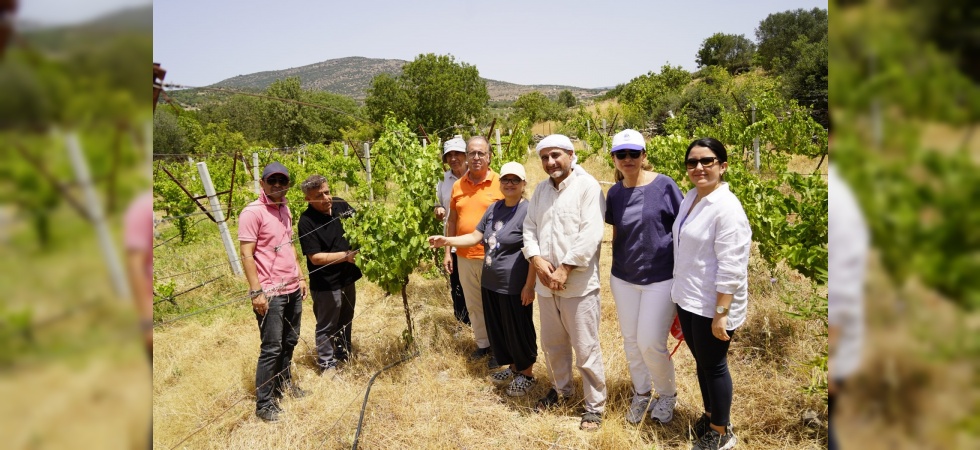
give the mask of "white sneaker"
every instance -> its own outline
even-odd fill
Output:
[[[528,377],[524,374],[518,373],[506,390],[507,395],[513,397],[520,397],[525,395],[532,389],[536,382],[535,378]]]
[[[658,399],[651,401],[650,412],[651,419],[656,420],[663,424],[665,424],[671,421],[673,417],[673,412],[675,408],[677,399],[676,394],[672,396],[661,395]]]
[[[638,424],[642,421],[651,403],[651,394],[643,395],[634,394],[629,408],[626,414],[626,420],[632,424]]]
[[[514,372],[508,367],[502,370],[492,373],[489,377],[491,381],[497,384],[502,384],[506,383],[511,380],[514,376]]]

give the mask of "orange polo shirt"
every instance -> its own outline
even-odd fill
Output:
[[[482,183],[474,184],[466,174],[453,184],[452,194],[450,206],[457,213],[456,236],[472,233],[484,215],[488,207],[496,201],[504,198],[500,188],[500,175],[489,169],[487,175]],[[472,247],[457,248],[457,256],[469,259],[482,259],[484,255],[484,248],[482,244],[478,244]]]

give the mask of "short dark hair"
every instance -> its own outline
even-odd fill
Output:
[[[707,148],[713,152],[718,159],[719,162],[727,162],[727,152],[723,144],[715,138],[708,137],[704,138],[701,138],[694,141],[688,146],[685,156],[685,160],[689,157],[691,150],[695,147],[702,147]]]
[[[312,191],[317,190],[325,183],[328,183],[325,177],[318,174],[314,174],[309,176],[306,180],[301,183],[301,188],[304,194],[306,194]]]

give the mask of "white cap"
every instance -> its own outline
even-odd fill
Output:
[[[443,155],[445,155],[452,151],[456,151],[464,153],[466,152],[466,142],[463,140],[461,135],[456,135],[451,139],[447,140],[444,144],[444,151]]]
[[[565,150],[574,152],[574,148],[572,142],[567,136],[559,134],[553,134],[546,137],[539,142],[536,147],[536,151],[539,152],[543,149],[550,148],[559,148]]]
[[[611,152],[614,152],[622,150],[645,150],[645,141],[641,133],[632,129],[624,129],[615,135],[612,142]]]
[[[502,167],[499,174],[501,178],[507,175],[514,175],[518,176],[522,180],[526,180],[526,172],[524,166],[517,162],[506,162]]]

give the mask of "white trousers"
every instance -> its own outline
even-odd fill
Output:
[[[635,393],[649,393],[654,386],[659,394],[671,396],[676,394],[675,370],[667,348],[667,340],[676,312],[675,306],[670,297],[672,279],[647,285],[635,285],[611,275],[610,285],[615,301],[627,360]]]
[[[585,411],[603,413],[607,394],[602,356],[599,339],[600,305],[599,290],[582,297],[537,297],[541,324],[541,346],[544,352],[547,366],[556,390],[563,396],[570,396],[574,389],[572,381],[572,352],[574,348],[575,361],[582,379]]]
[[[476,343],[479,348],[490,348],[483,307],[481,286],[482,278],[483,259],[470,259],[462,257],[457,257],[457,267],[453,268],[458,271],[460,283],[462,287],[465,301]]]

